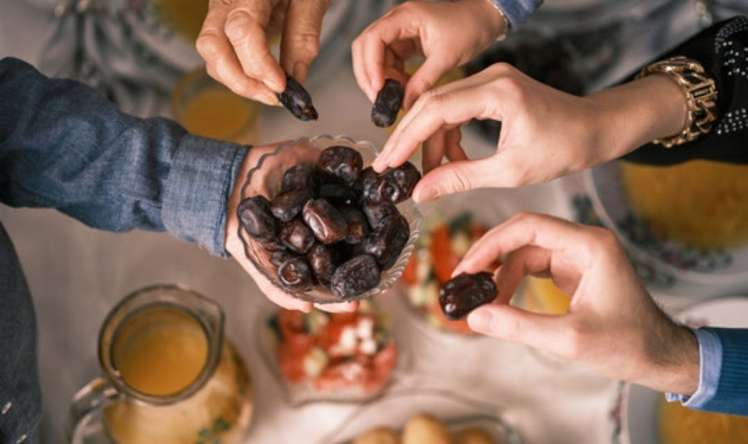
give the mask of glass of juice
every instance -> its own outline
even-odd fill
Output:
[[[548,315],[562,315],[568,312],[572,298],[556,286],[551,278],[541,278],[528,276],[523,283],[517,297],[512,300],[512,304],[529,311],[536,313]],[[559,368],[569,366],[570,362],[550,353],[532,348],[530,348],[534,356],[544,365],[555,368]]]
[[[259,139],[258,119],[260,108],[259,104],[234,93],[208,76],[204,66],[187,74],[178,81],[172,93],[171,106],[173,117],[192,134],[204,137],[228,141],[241,144],[255,144]]]
[[[159,285],[136,291],[121,301],[108,315],[100,331],[98,349],[103,376],[94,379],[75,395],[71,408],[73,423],[71,434],[71,443],[201,443],[205,442],[238,443],[243,437],[251,420],[252,409],[249,374],[245,365],[232,344],[223,336],[224,314],[216,303],[193,291],[170,285]]]

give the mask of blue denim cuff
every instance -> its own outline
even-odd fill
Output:
[[[492,0],[503,12],[507,19],[511,30],[515,29],[525,23],[529,18],[542,4],[544,0]]]
[[[224,238],[225,232],[227,202],[247,150],[244,146],[212,140],[190,135],[186,135],[181,141],[174,155],[166,186],[163,202],[162,216],[165,228],[177,238],[196,243],[214,255],[227,257]]]
[[[721,342],[717,334],[706,329],[696,329],[694,332],[697,338],[699,345],[700,365],[699,384],[696,392],[691,396],[669,393],[665,394],[668,401],[679,401],[685,406],[691,408],[701,408],[714,397],[718,389],[722,360],[722,347]]]

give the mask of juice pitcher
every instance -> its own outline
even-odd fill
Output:
[[[96,378],[85,386],[74,396],[71,408],[72,419],[71,442],[78,444],[116,443],[121,444],[228,444],[241,442],[250,422],[252,410],[249,374],[244,363],[230,342],[224,338],[224,315],[218,304],[193,291],[170,285],[159,285],[139,290],[124,298],[108,315],[99,333],[98,352],[103,376]]]

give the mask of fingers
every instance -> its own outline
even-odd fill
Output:
[[[422,152],[422,165],[423,173],[425,174],[441,165],[442,160],[446,152],[446,131],[439,131],[424,142]]]
[[[419,181],[413,193],[413,199],[418,203],[428,201],[444,195],[462,192],[491,185],[494,167],[492,158],[484,158],[486,159],[454,161],[439,167],[428,173]]]
[[[508,305],[489,304],[480,307],[472,311],[466,319],[471,329],[479,333],[499,339],[522,343],[529,346],[561,354],[568,349],[571,335],[567,334],[568,328],[565,316],[551,316],[531,313]]]
[[[418,18],[411,15],[402,8],[396,8],[366,28],[352,44],[352,53],[354,73],[357,83],[371,101],[375,100],[377,92],[383,87],[385,78],[386,54],[388,46],[399,40],[418,37]]]
[[[462,132],[461,134],[461,128],[457,127],[447,131],[446,142],[446,155],[449,160],[454,161],[462,161],[469,160],[461,145]]]
[[[418,147],[422,143],[444,126],[455,126],[463,123],[473,118],[487,118],[487,112],[491,107],[489,96],[479,87],[469,87],[459,90],[459,86],[465,84],[458,81],[450,88],[439,88],[423,95],[409,112],[405,116],[399,124],[385,145],[382,152],[373,163],[373,167],[378,173],[389,167],[397,167],[407,160]]]
[[[249,77],[259,80],[268,88],[278,94],[285,89],[285,76],[283,71],[271,54],[268,45],[266,33],[266,28],[269,22],[272,11],[272,4],[267,1],[242,2],[227,14],[224,31],[233,48],[245,74]]]
[[[299,81],[303,83],[306,78],[310,65],[319,53],[320,41],[320,34],[324,16],[327,9],[328,0],[291,0],[288,7],[281,45],[280,59],[284,70]]]
[[[502,304],[508,304],[524,277],[530,275],[538,274],[550,269],[551,265],[551,251],[542,248],[533,246],[525,246],[509,254],[500,267],[497,279],[497,289],[498,293],[496,302]]]
[[[234,14],[235,10],[222,6],[211,6],[202,27],[201,32],[196,42],[196,48],[198,52],[206,62],[206,69],[209,75],[226,86],[236,94],[254,99],[269,105],[277,105],[278,101],[273,91],[261,80],[266,78],[279,80],[272,75],[278,72],[270,69],[270,76],[248,76],[244,69],[235,49],[227,35],[229,15]],[[243,35],[243,23],[248,14],[244,9],[238,9],[240,14],[232,18],[231,32]],[[264,30],[255,25],[252,32],[259,33],[264,40]],[[285,86],[285,78],[281,78],[281,87]],[[256,5],[266,4],[268,2],[256,2]]]
[[[431,89],[444,74],[457,65],[459,54],[436,53],[430,55],[411,77],[406,86],[404,101],[404,105],[405,109],[409,109],[422,94]]]
[[[564,261],[573,270],[580,271],[586,268],[591,258],[590,243],[594,241],[584,227],[570,222],[549,216],[527,213],[522,213],[495,227],[475,243],[455,269],[455,274],[479,271],[489,266],[495,259],[526,246],[536,246],[550,251],[553,257]]]

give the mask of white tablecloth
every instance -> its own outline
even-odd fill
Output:
[[[159,282],[184,284],[220,302],[228,315],[227,333],[247,360],[255,382],[256,414],[248,443],[312,443],[340,423],[357,406],[314,404],[294,410],[284,402],[281,390],[258,355],[258,348],[254,333],[259,317],[272,308],[250,279],[234,262],[213,258],[197,248],[160,233],[135,232],[116,234],[93,230],[53,210],[14,209],[0,206],[0,219],[12,237],[25,270],[36,307],[39,330],[39,359],[45,411],[42,426],[44,442],[62,443],[68,422],[68,402],[75,391],[99,373],[95,346],[100,323],[116,301],[134,289]],[[469,394],[503,405],[505,417],[514,424],[527,443],[604,443],[610,440],[609,412],[614,384],[578,369],[549,366],[525,348],[484,338],[468,341],[437,339],[406,313],[399,313],[397,329],[411,345],[413,384],[444,386],[446,378]],[[340,133],[381,143],[387,135],[369,122],[369,103],[357,88],[347,64],[337,76],[312,93],[322,118],[314,124],[299,123],[282,110],[271,110],[262,115],[262,140],[271,141],[324,133]],[[0,56],[13,55],[37,64],[41,46],[49,31],[42,16],[19,0],[4,0],[0,9]],[[489,194],[504,215],[521,209],[566,215],[566,199],[559,181],[518,190],[498,190]],[[464,143],[475,153],[485,155],[491,148],[469,132]],[[677,304],[678,300],[665,298],[666,304]]]

